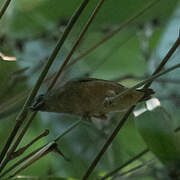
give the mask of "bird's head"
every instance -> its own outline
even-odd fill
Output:
[[[43,110],[45,108],[43,108],[45,104],[44,99],[44,95],[42,94],[38,96],[35,98],[35,100],[30,107],[30,110],[35,111]]]

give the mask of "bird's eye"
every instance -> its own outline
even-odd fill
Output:
[[[38,96],[36,101],[39,102],[41,102],[43,100],[44,96],[43,94],[42,94]]]

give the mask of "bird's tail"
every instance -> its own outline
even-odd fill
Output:
[[[155,92],[153,89],[149,88],[147,89],[140,89],[136,91],[144,92],[144,96],[141,100],[141,102],[151,99],[151,95],[156,93]]]

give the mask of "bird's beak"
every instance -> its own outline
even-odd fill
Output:
[[[41,110],[42,106],[43,108],[44,102],[34,102],[36,103],[32,104],[33,105],[28,108],[32,111],[36,111]]]

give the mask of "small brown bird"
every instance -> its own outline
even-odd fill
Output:
[[[137,104],[140,100],[144,101],[150,98],[150,96],[155,92],[151,89],[147,89],[146,91],[142,90],[134,90],[129,93],[122,95],[120,103],[113,107],[105,107],[104,102],[105,98],[113,97],[121,93],[127,89],[127,88],[123,86],[116,82],[112,81],[105,80],[92,78],[80,78],[74,79],[69,81],[64,85],[55,90],[53,90],[47,94],[43,95],[39,95],[33,104],[30,109],[34,111],[40,111],[53,112],[62,113],[75,114],[80,115],[84,117],[95,117],[105,119],[107,113],[124,111],[133,105]]]

